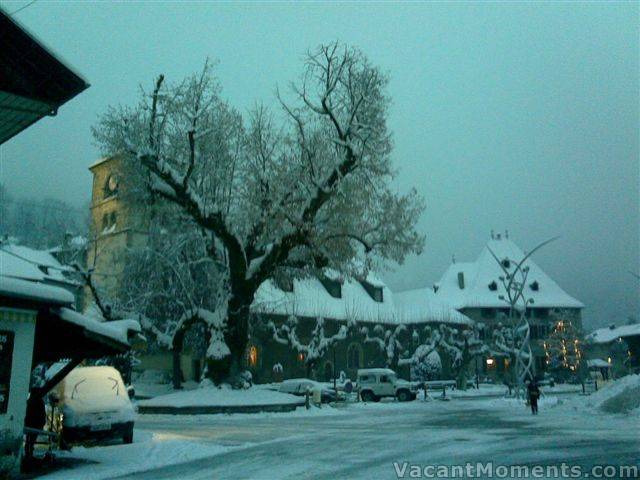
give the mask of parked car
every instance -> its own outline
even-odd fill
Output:
[[[337,394],[335,390],[326,386],[319,382],[304,378],[300,378],[296,379],[289,379],[283,381],[279,389],[280,393],[286,393],[304,397],[307,391],[312,392],[315,390],[321,390],[321,399],[322,403],[327,403],[336,401],[337,397]]]
[[[375,369],[360,369],[357,373],[358,378],[357,383],[361,399],[366,402],[371,401],[377,402],[384,397],[395,397],[399,401],[406,401],[415,400],[417,396],[417,385],[405,381],[397,378],[397,374],[393,370],[384,368],[377,368]]]
[[[49,429],[58,431],[63,446],[91,441],[121,439],[126,444],[132,443],[135,418],[135,410],[131,400],[134,394],[133,389],[127,389],[120,374],[115,368],[106,366],[94,366],[92,367],[78,367],[73,370],[52,390],[50,397],[55,407],[53,411],[53,426],[49,415]]]

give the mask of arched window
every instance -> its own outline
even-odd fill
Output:
[[[253,346],[250,346],[248,350],[247,357],[248,365],[252,367],[256,367],[258,363],[258,351],[256,346],[252,345]]]
[[[327,361],[324,366],[324,380],[328,382],[332,380],[333,380],[333,366],[331,362]]]
[[[361,367],[361,363],[362,352],[361,348],[359,344],[353,343],[348,347],[347,354],[347,364],[348,368],[357,369]]]

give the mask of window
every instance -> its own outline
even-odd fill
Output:
[[[332,363],[328,361],[328,362],[325,363],[324,370],[324,380],[328,382],[329,381],[333,380],[333,367]]]
[[[253,345],[249,347],[248,352],[247,358],[249,366],[253,367],[257,366],[258,362],[258,354],[257,347]]]
[[[546,358],[543,356],[536,356],[535,359],[535,367],[537,372],[544,372],[546,369]]]
[[[530,337],[533,341],[534,340],[541,338],[540,335],[540,326],[538,325],[530,325]]]
[[[361,364],[361,347],[357,344],[351,344],[347,351],[347,364],[348,368],[356,369],[360,368]]]
[[[294,289],[293,279],[289,277],[285,276],[275,276],[274,282],[278,288],[282,291],[292,293]]]
[[[382,375],[379,380],[379,383],[389,383],[389,377],[386,375]]]
[[[485,328],[479,328],[478,333],[478,338],[481,340],[485,340],[486,336],[486,333]]]
[[[370,283],[365,281],[361,281],[360,283],[374,301],[379,303],[383,303],[383,288],[380,286],[375,286]]]
[[[488,319],[494,318],[496,313],[495,309],[491,308],[482,308],[481,310],[481,314],[483,318]]]
[[[342,286],[340,282],[336,280],[332,280],[325,277],[320,279],[320,281],[324,287],[331,296],[335,298],[342,298]]]
[[[14,332],[10,331],[0,331],[0,414],[6,414],[8,407],[11,379],[13,350],[14,344]]]
[[[534,317],[537,318],[543,319],[548,318],[549,314],[549,309],[543,308],[537,308],[539,309],[534,309]]]
[[[111,233],[115,231],[117,219],[117,214],[114,210],[113,212],[103,214],[102,221],[102,233]]]

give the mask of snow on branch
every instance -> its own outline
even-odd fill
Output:
[[[306,343],[298,336],[299,320],[297,317],[292,315],[282,324],[278,326],[272,321],[268,321],[268,327],[271,331],[274,340],[283,345],[291,346],[295,351],[304,355],[305,361],[308,365],[313,365],[315,361],[323,357],[328,350],[337,343],[346,339],[350,328],[349,324],[340,325],[335,333],[331,335],[327,335],[325,328],[325,320],[321,317],[316,318],[314,327]]]

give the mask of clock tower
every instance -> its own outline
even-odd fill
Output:
[[[90,208],[90,235],[87,256],[87,267],[93,270],[93,281],[107,296],[114,296],[124,267],[126,248],[143,244],[147,237],[147,230],[141,208],[134,201],[129,189],[123,158],[117,155],[100,159],[89,168],[93,176],[92,196]],[[85,303],[89,306],[91,300]]]

